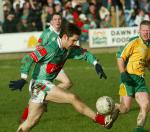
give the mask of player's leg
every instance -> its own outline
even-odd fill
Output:
[[[88,117],[94,121],[98,122],[100,124],[105,126],[106,125],[105,118],[104,116],[97,114],[90,108],[80,100],[80,98],[76,95],[68,91],[64,91],[64,90],[60,88],[55,86],[53,89],[47,92],[47,95],[45,99],[47,101],[51,101],[59,103],[68,103],[73,105],[73,106],[76,110],[77,111],[82,114]],[[109,124],[112,125],[112,121],[111,121],[107,123],[111,123]]]
[[[147,92],[138,92],[135,94],[135,98],[140,107],[140,111],[138,116],[137,119],[137,126],[136,131],[140,130],[142,132],[142,130],[145,131],[143,129],[145,121],[146,121],[147,115],[149,111],[150,107],[149,104],[150,106],[149,96]]]
[[[120,99],[120,104],[116,104],[116,106],[120,111],[120,113],[126,113],[130,110],[132,103],[132,95],[134,95],[134,93],[132,91],[133,88],[130,86],[126,85],[122,83],[121,82],[119,91]]]
[[[64,71],[65,70],[61,70],[58,75],[57,74],[56,80],[60,82],[58,85],[58,87],[65,89],[68,89],[72,87],[72,83],[68,76],[67,75]],[[24,110],[19,121],[20,123],[24,122],[27,118],[28,114],[28,104],[24,109]],[[45,111],[47,111],[47,106],[45,103],[44,107],[45,105]],[[31,87],[32,82],[32,80],[30,85]]]
[[[120,96],[120,104],[117,104],[117,107],[120,111],[120,113],[126,113],[130,110],[132,103],[132,97],[128,96]]]
[[[30,131],[32,127],[34,127],[37,122],[38,122],[44,111],[44,107],[43,104],[39,103],[35,103],[31,101],[30,100],[29,107],[29,111],[27,119],[20,125],[17,131],[18,132],[29,132]]]
[[[20,124],[24,122],[27,118],[29,112],[29,108],[28,107],[30,106],[27,105],[24,109],[24,110],[19,120]],[[29,86],[29,91],[30,95],[32,93],[31,90],[32,92],[31,88],[33,84],[33,80],[31,80]],[[45,111],[47,111],[47,104],[45,103],[43,104],[44,106]],[[30,98],[29,103],[31,100]]]
[[[29,111],[29,105],[27,105],[24,109],[24,110],[20,118],[19,123],[21,124],[22,123],[27,119]],[[43,104],[44,110],[46,113],[47,111],[47,103],[45,103]]]
[[[23,123],[27,118],[29,110],[28,112],[29,107],[28,109],[29,106],[27,105],[24,109],[24,110],[20,118],[19,123]]]
[[[45,99],[46,101],[50,101],[58,103],[69,103],[73,105],[74,107],[78,112],[83,114],[94,120],[95,118],[95,114],[96,116],[95,112],[94,112],[81,101],[78,96],[70,92],[66,91],[65,91],[62,89],[56,86],[53,89],[47,92],[47,95]]]
[[[65,74],[64,70],[61,70],[55,79],[60,82],[57,86],[64,89],[68,89],[72,87],[72,83],[70,79],[66,73]]]

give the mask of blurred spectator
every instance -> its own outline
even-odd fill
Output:
[[[66,1],[66,2],[64,6],[64,9],[62,13],[62,17],[64,18],[69,22],[74,23],[74,19],[72,14],[73,10],[71,0],[70,0]]]
[[[42,13],[41,8],[42,10],[42,5],[39,1],[38,3],[37,0],[30,0],[31,7],[31,11],[29,17],[30,23],[35,23],[36,25],[36,29],[39,31],[43,30],[42,29],[41,15]]]
[[[89,9],[87,15],[88,16],[92,16],[90,17],[94,20],[91,21],[95,21],[96,25],[98,24],[97,14],[96,11],[96,7],[94,3],[89,3]]]
[[[125,4],[124,2],[125,6],[124,5],[125,11],[124,12],[126,24],[128,26],[133,26],[134,24],[133,20],[134,22],[134,18],[136,11],[136,10],[138,7],[138,1],[136,0],[125,0]]]
[[[16,4],[15,8],[14,9],[14,13],[16,21],[16,25],[20,20],[20,18],[22,14],[22,12],[20,8],[19,4]]]
[[[46,5],[44,5],[42,11],[41,20],[43,28],[43,30],[45,30],[47,25],[47,21],[48,13],[48,6]]]
[[[88,13],[87,17],[90,27],[90,29],[94,29],[97,28],[97,24],[93,17],[93,15],[89,14]]]
[[[4,17],[6,20],[6,18],[9,14],[11,10],[11,8],[10,8],[8,3],[5,3],[3,6]]]
[[[108,8],[106,8],[103,6],[102,6],[99,11],[100,18],[102,21],[105,17],[105,16],[110,14],[110,12],[106,9]]]
[[[82,12],[86,14],[88,11],[89,5],[88,0],[84,0],[84,1],[81,6],[82,6]]]
[[[111,16],[111,23],[112,27],[116,27],[117,26],[116,17],[116,10],[115,6],[111,6],[110,12]]]
[[[17,26],[17,31],[20,32],[25,32],[36,31],[37,30],[35,26],[35,23],[34,22],[30,23],[28,23],[27,16],[22,16],[20,21]]]
[[[56,13],[58,13],[62,14],[62,6],[60,2],[60,0],[59,2],[58,0],[54,2],[54,9]]]
[[[54,0],[47,0],[47,3],[49,7],[53,7],[54,5]]]
[[[119,15],[118,19],[119,17],[119,27],[125,27],[126,26],[124,12],[123,7],[120,7],[119,10],[118,15]]]
[[[17,32],[16,26],[16,22],[15,17],[13,13],[9,13],[6,18],[3,24],[3,29],[4,33],[12,33]]]
[[[25,2],[25,0],[14,0],[13,5],[13,9],[15,9],[17,4],[18,5],[19,5],[20,10],[22,7],[23,9],[23,6]]]
[[[88,39],[88,30],[90,29],[90,25],[87,18],[85,14],[80,14],[80,16],[79,17],[82,24],[81,28],[80,26],[81,30],[81,35],[80,40],[83,41],[87,41]]]
[[[135,26],[139,26],[141,22],[141,21],[146,20],[150,20],[149,16],[145,11],[144,9],[139,9],[139,11],[137,15],[136,16],[134,23]]]
[[[80,19],[79,16],[82,12],[82,9],[81,5],[77,5],[74,9],[73,14],[74,23],[79,27],[82,27],[83,25],[83,24]]]
[[[106,14],[102,20],[100,24],[100,27],[103,28],[107,28],[112,27],[111,23],[110,14]]]
[[[26,23],[26,22],[20,22],[26,20],[21,17],[22,16],[26,16],[27,18],[27,24],[33,30],[34,30],[40,31],[46,29],[53,13],[56,12],[62,13],[62,17],[69,22],[75,23],[77,26],[83,29],[85,36],[87,35],[87,31],[92,28],[107,27],[115,27],[117,26],[122,27],[126,26],[131,27],[139,24],[141,20],[150,20],[148,16],[150,16],[150,0],[2,0],[3,4],[4,17],[4,21],[2,24],[2,30],[0,30],[0,32],[16,32],[16,26],[21,25],[21,23]],[[25,29],[21,31],[28,31],[28,29]],[[143,11],[138,9],[144,9]],[[10,28],[7,27],[12,27]]]
[[[54,8],[50,6],[48,6],[47,10],[48,14],[46,20],[47,23],[49,23],[54,12]]]
[[[29,2],[25,2],[23,5],[22,12],[24,14],[21,14],[29,17],[31,13],[31,6]]]

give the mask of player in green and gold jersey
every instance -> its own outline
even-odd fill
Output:
[[[145,71],[145,67],[150,66],[150,21],[144,21],[141,22],[139,29],[140,35],[131,39],[128,44],[127,44],[117,52],[117,58],[118,66],[121,76],[120,91],[119,89],[120,99],[120,105],[118,105],[120,110],[120,112],[125,113],[129,111],[132,103],[132,100],[135,96],[135,99],[139,105],[140,107],[140,111],[137,120],[137,126],[136,131],[139,132],[137,131],[143,132],[143,129],[146,118],[149,111],[150,106],[148,90],[147,85],[146,87],[144,77]]]

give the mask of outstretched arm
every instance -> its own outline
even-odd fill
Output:
[[[102,78],[106,79],[107,77],[103,70],[103,69],[100,63],[99,63],[94,55],[85,49],[84,49],[79,46],[76,46],[72,47],[72,48],[68,57],[71,58],[80,60],[84,60],[93,65],[94,65],[95,69],[97,73],[101,80]]]
[[[13,81],[10,81],[9,86],[10,89],[13,90],[19,90],[21,91],[26,82],[26,81],[28,74],[29,71],[34,61],[36,63],[40,61],[47,53],[46,49],[44,47],[40,46],[39,48],[38,46],[34,52],[32,52],[24,57],[21,62],[22,63],[21,68],[21,79]]]
[[[26,82],[28,75],[28,73],[33,63],[33,61],[29,55],[26,55],[26,57],[25,55],[21,61],[22,64],[21,69],[21,79],[12,81],[10,81],[9,86],[10,89],[13,90],[20,90],[21,91],[24,86],[25,85],[27,81]]]

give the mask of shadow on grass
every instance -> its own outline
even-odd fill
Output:
[[[141,109],[138,107],[133,107],[129,110],[132,111],[139,111]]]
[[[144,130],[144,132],[150,132],[150,130]]]

